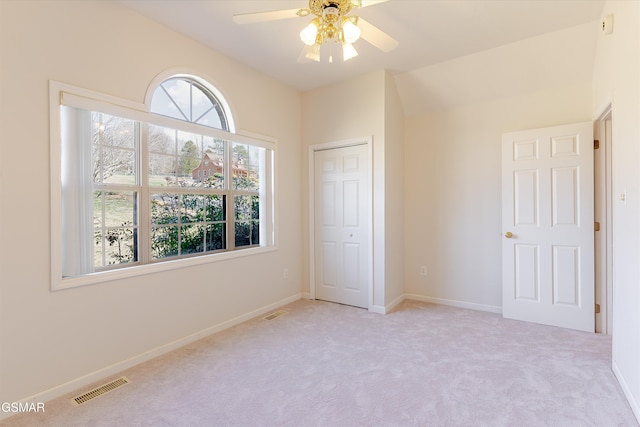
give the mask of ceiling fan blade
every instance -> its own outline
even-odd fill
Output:
[[[381,30],[360,17],[357,24],[361,31],[361,38],[378,48],[384,52],[389,52],[395,49],[398,46],[399,42]]]
[[[262,12],[239,14],[233,16],[233,22],[240,24],[247,24],[271,21],[292,18],[299,17],[298,13],[302,9],[287,9],[283,10],[271,11],[266,12]]]
[[[390,0],[362,0],[362,5],[359,7],[365,7],[370,6],[389,1]]]

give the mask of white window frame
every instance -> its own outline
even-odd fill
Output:
[[[50,106],[50,161],[51,251],[51,290],[60,290],[171,270],[255,255],[277,250],[275,234],[275,169],[277,140],[254,133],[234,133],[225,131],[150,113],[146,105],[51,80],[49,84]],[[147,264],[126,266],[118,269],[101,271],[74,277],[62,278],[62,205],[61,164],[62,132],[60,108],[62,104],[91,111],[97,111],[142,122],[173,128],[214,137],[232,142],[245,143],[270,150],[271,158],[266,164],[264,188],[267,192],[265,199],[265,206],[261,206],[262,222],[267,230],[261,230],[261,246],[256,246],[209,254],[155,261]],[[234,238],[234,234],[229,233],[229,238]],[[233,203],[233,197],[226,202]]]

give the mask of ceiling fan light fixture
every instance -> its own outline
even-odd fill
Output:
[[[315,45],[318,32],[318,19],[316,18],[309,23],[300,33],[300,37],[303,43],[309,46]]]
[[[309,11],[317,16],[300,32],[300,37],[304,44],[309,47],[303,57],[320,62],[320,47],[327,42],[332,41],[343,46],[343,60],[347,60],[359,55],[352,44],[360,38],[361,31],[357,24],[359,17],[348,15],[352,8],[361,6],[361,1],[357,0],[309,0]],[[332,55],[329,55],[329,62],[332,62]]]
[[[238,14],[233,16],[233,22],[240,24],[244,24],[277,20],[289,18],[310,16],[311,21],[301,30],[299,35],[304,47],[298,58],[298,62],[305,62],[305,59],[319,60],[321,46],[328,42],[333,42],[343,47],[343,56],[345,60],[355,57],[357,53],[352,45],[361,38],[384,52],[390,52],[398,46],[398,42],[375,26],[369,23],[365,19],[350,14],[354,9],[386,2],[391,0],[308,0],[308,8],[294,9],[287,9],[274,11]],[[329,57],[330,63],[332,58],[331,53]],[[329,43],[331,48],[334,43]]]
[[[358,53],[355,48],[351,43],[345,43],[347,42],[343,43],[343,61],[346,61],[355,57],[359,54]]]

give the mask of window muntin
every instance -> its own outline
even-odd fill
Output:
[[[94,254],[93,263],[95,269],[109,268],[119,264],[126,264],[136,262],[138,257],[137,245],[138,233],[138,212],[139,178],[137,140],[138,128],[135,121],[97,112],[88,112],[84,110],[75,110],[78,119],[79,133],[85,125],[82,120],[88,120],[91,134],[91,159],[93,183],[93,196]]]
[[[59,127],[52,125],[52,132],[60,134],[60,146],[52,148],[52,171],[60,174],[61,180],[52,179],[52,195],[63,193],[60,203],[52,203],[52,232],[61,234],[52,239],[52,257],[59,267],[52,268],[54,289],[99,282],[114,277],[140,274],[155,265],[163,267],[152,271],[160,271],[184,264],[193,265],[194,256],[216,254],[216,258],[206,257],[196,263],[226,259],[238,249],[273,246],[273,143],[205,128],[200,132],[194,123],[179,122],[169,118],[157,118],[136,108],[129,110],[131,103],[124,102],[120,106],[115,98],[54,83],[52,90],[52,119],[59,116]],[[178,212],[172,216],[153,212],[153,203],[160,195],[175,205],[163,204],[165,210]],[[246,153],[236,156],[237,167],[233,168],[232,151],[242,145]],[[254,213],[236,213],[236,209],[246,209],[247,204],[252,204]],[[157,264],[168,259],[181,260],[179,264]],[[80,208],[68,200],[80,199]],[[63,87],[71,92],[55,91],[56,87]],[[84,159],[78,168],[78,158]],[[249,203],[244,198],[254,196]]]
[[[235,197],[234,204],[235,202],[235,247],[258,245],[260,242],[260,213],[260,205],[259,196],[253,195],[240,195]]]
[[[94,225],[94,265],[96,270],[123,264],[137,262],[137,241],[138,237],[137,214],[137,201],[139,192],[120,192],[104,189],[94,192],[93,201],[94,209],[93,213]]]
[[[148,166],[149,184],[154,187],[170,186],[175,187],[203,187],[224,188],[225,151],[226,141],[221,139],[156,125],[149,125],[149,159]],[[213,163],[215,167],[209,167],[209,163]]]
[[[199,253],[212,252],[227,249],[226,240],[226,194],[212,194],[208,195],[183,193],[151,193],[150,197],[151,209],[151,241],[152,259],[158,259]]]

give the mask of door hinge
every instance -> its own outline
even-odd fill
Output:
[[[600,145],[599,140],[594,140],[594,150],[597,149],[601,148],[600,147]]]
[[[596,303],[595,306],[595,313],[598,314],[599,314],[601,310],[600,306],[601,305]]]
[[[599,222],[595,222],[594,225],[594,230],[596,231],[600,231],[600,224]]]

